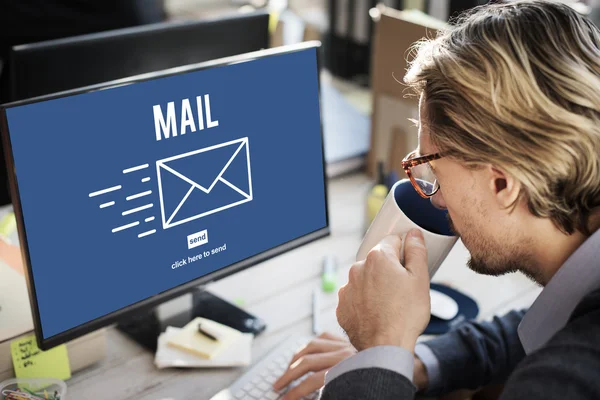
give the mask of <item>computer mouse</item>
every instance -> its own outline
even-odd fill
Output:
[[[431,315],[444,320],[450,320],[454,318],[458,313],[459,309],[458,305],[454,299],[447,295],[437,290],[432,289],[430,290],[431,306]]]

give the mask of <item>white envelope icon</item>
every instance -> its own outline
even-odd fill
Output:
[[[253,200],[248,137],[223,143],[156,161],[158,187],[163,229],[167,229]]]

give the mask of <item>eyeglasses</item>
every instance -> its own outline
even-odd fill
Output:
[[[440,153],[436,153],[417,157],[417,153],[416,150],[407,155],[402,162],[402,165],[412,184],[416,191],[424,198],[432,197],[440,188],[437,178],[429,162],[443,157]]]

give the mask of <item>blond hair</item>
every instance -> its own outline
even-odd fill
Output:
[[[600,32],[594,24],[565,4],[540,0],[481,5],[465,13],[433,39],[422,39],[411,49],[417,53],[404,79],[425,101],[424,123],[428,125],[431,140],[444,154],[472,167],[490,163],[508,172],[522,183],[521,198],[526,198],[529,210],[536,216],[549,218],[563,231],[570,234],[577,230],[587,235],[591,234],[590,217],[600,205]]]

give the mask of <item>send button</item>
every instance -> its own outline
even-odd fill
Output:
[[[191,249],[202,245],[208,243],[208,239],[207,230],[203,230],[201,231],[187,236],[188,249]]]

